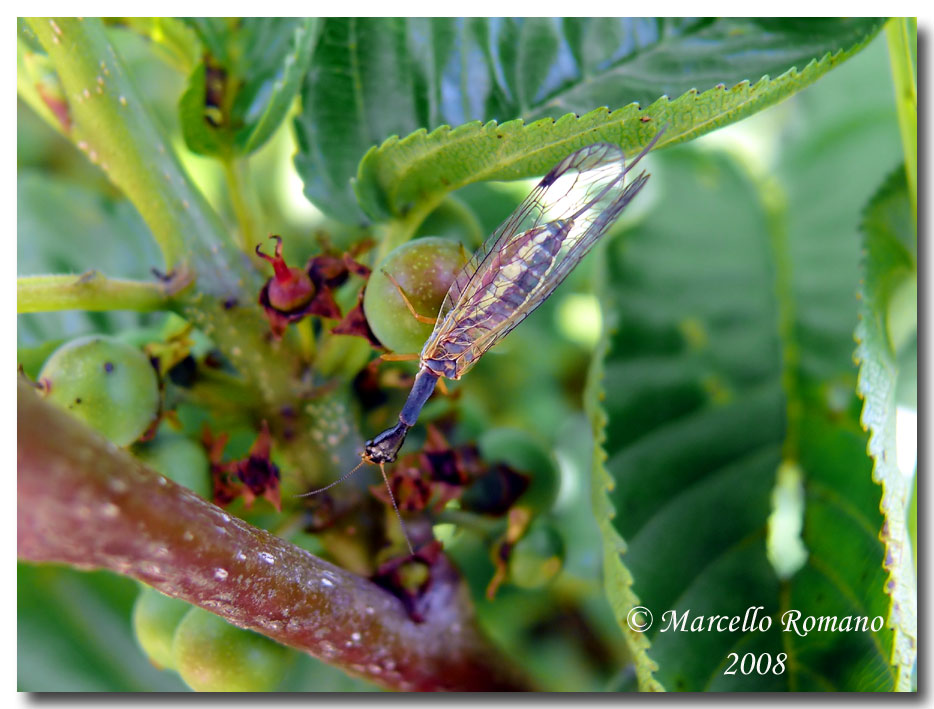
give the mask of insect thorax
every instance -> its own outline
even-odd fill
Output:
[[[466,370],[465,363],[453,359],[435,358],[423,359],[420,364],[435,374],[444,378],[454,380],[459,379]]]

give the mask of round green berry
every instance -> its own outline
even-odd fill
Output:
[[[183,618],[176,629],[173,646],[175,666],[181,677],[193,690],[207,692],[253,692],[274,690],[282,680],[287,670],[292,654],[288,649],[254,632],[238,628],[206,610],[194,606]]]
[[[418,314],[433,320],[437,315],[450,285],[466,261],[466,254],[459,243],[437,237],[422,237],[401,245],[388,254],[372,273],[367,284],[363,305],[368,324],[379,341],[391,351],[402,353],[418,353],[433,330],[433,322],[420,322],[407,307],[400,289]]]
[[[135,602],[132,614],[132,626],[138,643],[154,665],[162,669],[175,669],[173,651],[174,634],[179,623],[192,606],[184,601],[166,596],[152,588],[142,588]]]
[[[109,337],[95,335],[76,339],[64,344],[51,355],[40,372],[38,381],[44,387],[46,398],[67,410],[116,444],[123,446],[130,444],[146,431],[158,415],[160,394],[156,373],[145,354],[131,345]]]

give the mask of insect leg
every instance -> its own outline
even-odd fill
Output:
[[[415,353],[406,354],[392,353],[384,353],[378,358],[387,361],[411,361],[419,358],[419,355]]]
[[[400,284],[398,282],[388,271],[382,270],[383,273],[397,289],[407,308],[415,319],[420,323],[435,324],[436,318],[422,315],[417,312],[409,300]]]

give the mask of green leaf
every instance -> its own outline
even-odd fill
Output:
[[[302,91],[302,112],[295,122],[299,151],[295,160],[296,167],[305,181],[305,194],[326,214],[342,221],[355,221],[361,216],[348,180],[356,171],[360,158],[373,143],[388,135],[406,133],[421,124],[416,105],[413,70],[406,46],[406,24],[404,20],[391,18],[329,18],[324,21],[322,34]]]
[[[657,148],[687,141],[748,116],[789,96],[815,81],[834,66],[863,47],[866,37],[861,42],[831,54],[818,55],[800,71],[792,67],[773,80],[766,76],[750,86],[748,80],[733,84],[737,76],[723,74],[726,80],[700,94],[693,87],[672,101],[664,96],[646,107],[632,103],[614,111],[599,107],[581,116],[569,112],[554,120],[545,118],[531,123],[519,119],[500,124],[473,122],[452,129],[444,125],[429,134],[420,130],[402,139],[392,137],[368,152],[360,164],[355,188],[362,207],[374,218],[384,218],[392,214],[403,214],[420,201],[433,203],[449,191],[479,180],[509,180],[541,175],[571,151],[600,140],[619,144],[629,153],[636,153],[663,125],[668,127]],[[580,109],[594,104],[579,103]]]
[[[277,75],[271,86],[266,81],[257,91],[252,105],[261,109],[256,119],[249,110],[246,116],[247,126],[237,134],[237,142],[241,152],[248,155],[258,149],[270,138],[287,114],[298,91],[310,64],[321,26],[321,20],[317,18],[309,18],[294,28],[288,51],[281,60],[281,73]]]
[[[298,126],[302,139],[296,165],[306,182],[306,195],[329,215],[349,221],[360,217],[348,183],[367,147],[390,139],[380,151],[372,150],[360,170],[358,194],[367,215],[376,218],[406,210],[413,199],[426,199],[477,179],[504,179],[541,174],[585,140],[608,139],[630,148],[635,138],[654,135],[652,127],[628,126],[637,115],[673,123],[669,142],[688,139],[742,117],[791,94],[861,47],[882,25],[877,19],[811,21],[742,19],[696,20],[614,19],[473,19],[424,20],[328,20],[303,93],[304,107]],[[654,111],[598,112],[579,125],[568,119],[552,130],[550,120],[522,132],[513,119],[527,121],[625,107],[635,102]],[[391,139],[420,129],[433,130],[430,137],[418,132],[408,140]],[[779,80],[760,82],[761,76],[781,77],[795,67],[799,70]],[[713,89],[720,84],[731,87],[751,81],[735,90]],[[474,164],[470,172],[459,164],[465,159]],[[661,96],[684,97],[670,104]],[[530,150],[538,154],[520,165]],[[473,123],[494,121],[510,126]]]
[[[251,153],[258,149],[270,138],[289,111],[310,63],[320,28],[320,21],[314,17],[302,20],[283,18],[245,18],[235,21],[222,18],[204,18],[190,20],[207,50],[206,58],[195,67],[179,106],[183,134],[189,148],[198,154],[222,156]]]
[[[772,177],[755,179],[725,156],[678,149],[656,157],[651,184],[658,201],[642,223],[606,249],[606,359],[596,358],[587,403],[598,434],[594,488],[595,511],[604,535],[607,594],[631,648],[641,689],[698,690],[891,690],[896,684],[890,661],[894,633],[884,625],[888,616],[879,499],[858,418],[852,350],[859,251],[855,236],[860,207],[873,188],[876,174],[898,160],[898,138],[893,112],[877,109],[891,89],[876,50],[794,102],[791,128],[782,135],[780,162]],[[757,606],[773,622],[766,632],[673,632],[663,613],[740,616]],[[782,616],[792,610],[806,616],[877,617],[875,632],[783,632]],[[784,673],[725,675],[731,652],[788,656]],[[656,620],[642,635],[626,626],[627,613],[638,604],[649,608]]]
[[[860,320],[855,333],[858,344],[856,356],[860,364],[858,391],[864,400],[862,423],[870,431],[869,451],[874,460],[873,477],[883,487],[882,508],[886,521],[882,534],[886,549],[886,569],[890,575],[885,587],[891,598],[890,621],[896,632],[892,662],[898,669],[897,689],[912,690],[911,674],[916,660],[917,628],[917,596],[912,547],[908,534],[908,505],[911,494],[911,477],[900,470],[896,440],[896,429],[899,403],[916,409],[914,402],[901,402],[898,395],[902,380],[908,379],[910,390],[916,391],[917,331],[917,277],[916,230],[912,216],[904,166],[900,166],[884,182],[867,207],[862,224],[864,257],[860,305]]]

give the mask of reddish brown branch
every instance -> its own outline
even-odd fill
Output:
[[[477,631],[463,585],[451,567],[432,588],[433,598],[424,623],[412,623],[398,600],[373,584],[232,516],[147,468],[67,415],[43,401],[21,380],[18,395],[18,554],[22,559],[38,562],[61,562],[84,568],[104,568],[139,579],[167,594],[201,606],[242,627],[249,628],[388,688],[411,690],[510,690],[527,688]]]

